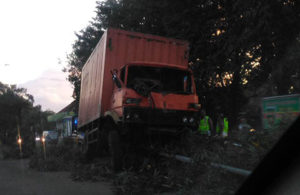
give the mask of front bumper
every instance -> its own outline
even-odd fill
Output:
[[[161,129],[169,130],[174,129],[178,129],[176,130],[182,129],[186,127],[190,128],[194,128],[196,125],[196,120],[197,112],[193,111],[173,110],[154,109],[150,108],[132,107],[125,107],[124,109],[123,122],[126,124],[141,124],[149,128],[158,130]],[[186,120],[183,119],[185,118]]]

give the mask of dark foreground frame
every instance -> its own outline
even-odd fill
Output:
[[[300,129],[300,116],[297,119],[283,135],[280,139],[276,144],[242,185],[236,193],[239,195],[250,194],[300,194]]]

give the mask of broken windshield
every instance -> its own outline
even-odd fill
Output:
[[[191,75],[189,71],[187,71],[171,68],[152,67],[142,66],[128,66],[127,87],[137,90],[136,89],[142,86],[147,88],[148,90],[156,92],[168,93],[185,94],[189,94],[193,93]]]

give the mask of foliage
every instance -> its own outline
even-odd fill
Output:
[[[71,145],[67,145],[65,144],[63,145],[47,145],[44,150],[43,146],[41,145],[37,145],[35,149],[34,155],[31,156],[29,164],[30,168],[36,169],[40,171],[68,171],[72,170],[73,166],[80,161],[80,156],[81,158],[80,152],[79,150]]]
[[[18,135],[20,135],[23,141],[23,154],[27,155],[31,154],[34,144],[35,133],[40,134],[44,128],[50,128],[54,125],[47,122],[47,116],[54,113],[51,111],[41,111],[41,106],[33,106],[34,100],[33,96],[27,93],[27,90],[23,88],[18,88],[14,85],[6,85],[0,82],[0,142],[12,148],[7,151],[11,151],[9,156],[12,157],[19,155],[18,147],[16,143]]]
[[[219,163],[252,171],[265,155],[273,146],[279,138],[281,133],[278,131],[271,133],[261,131],[254,134],[251,132],[240,132],[234,131],[229,139],[215,138],[204,138],[195,134],[187,137],[188,141],[181,142],[185,144],[189,143],[190,147],[186,147],[187,151],[183,152],[181,146],[173,146],[163,149],[169,154],[185,154],[193,159],[193,163],[186,163],[180,162],[172,158],[167,158],[156,155],[149,156],[149,152],[139,157],[144,159],[144,163],[142,163],[138,166],[134,167],[128,167],[114,177],[114,183],[119,194],[152,194],[168,192],[172,192],[172,194],[233,194],[243,182],[245,177],[231,173],[225,170],[211,166],[211,163]]]
[[[245,177],[234,174],[222,169],[212,167],[210,163],[219,163],[248,170],[252,170],[256,167],[258,163],[273,146],[284,131],[275,128],[273,133],[262,131],[257,132],[239,131],[231,132],[231,136],[227,139],[218,138],[212,137],[208,139],[192,133],[180,142],[176,141],[155,149],[155,147],[149,151],[145,151],[144,147],[136,147],[136,150],[126,155],[133,155],[132,159],[126,162],[122,172],[115,174],[109,169],[109,158],[95,159],[89,162],[84,159],[78,148],[68,144],[55,146],[47,145],[45,154],[42,147],[37,147],[36,153],[30,158],[30,167],[42,171],[70,171],[72,179],[76,181],[96,181],[109,180],[113,182],[117,194],[154,194],[168,192],[175,194],[221,194],[225,192],[228,194],[234,194],[240,184],[244,181]],[[158,155],[158,151],[164,151],[169,154],[185,154],[193,159],[193,163],[186,163],[180,162],[172,158],[168,158]]]
[[[73,51],[67,56],[68,58],[69,63],[67,68],[64,68],[63,72],[69,72],[68,79],[74,87],[73,96],[75,100],[76,104],[75,109],[76,114],[78,112],[79,98],[80,94],[81,78],[81,71],[83,67],[84,64],[93,50],[103,33],[101,24],[96,21],[90,23],[90,25],[83,30],[82,30],[78,33],[76,33],[77,39],[73,45]]]
[[[108,167],[109,161],[106,159],[95,159],[91,162],[87,162],[81,161],[80,162],[75,164],[72,169],[71,172],[71,176],[73,180],[78,181],[94,181],[92,182],[103,180],[104,178],[107,179],[112,179],[113,177],[113,173]]]

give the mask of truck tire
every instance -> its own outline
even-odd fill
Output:
[[[122,166],[121,150],[121,146],[119,133],[115,130],[110,130],[108,133],[108,140],[109,150],[111,157],[111,166],[113,170],[117,172],[121,170]]]

